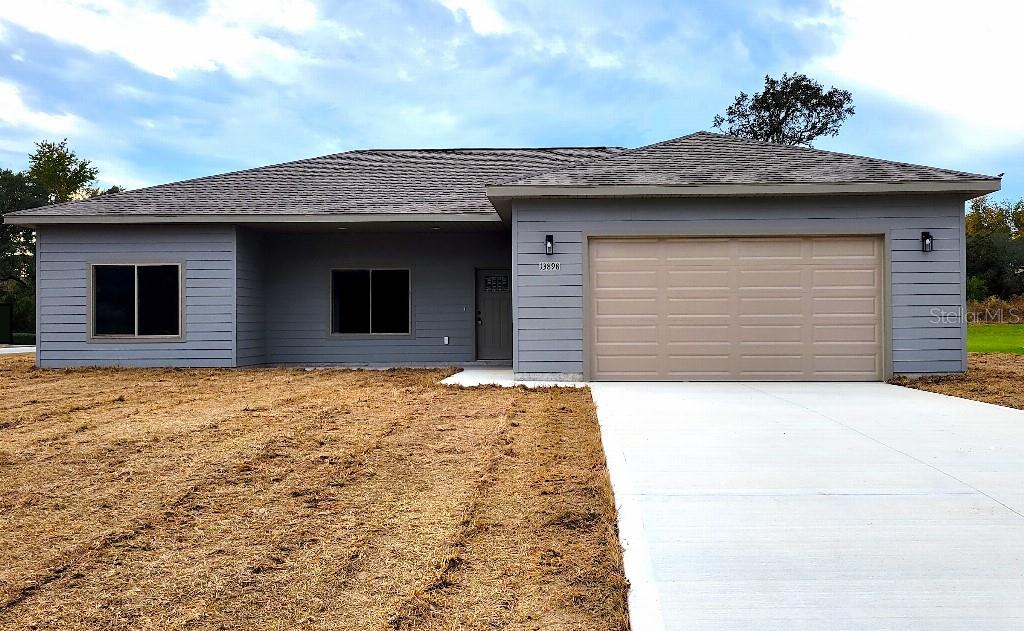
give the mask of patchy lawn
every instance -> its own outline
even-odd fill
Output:
[[[593,406],[588,390],[458,389],[438,385],[442,371],[224,370],[107,369],[35,371],[30,356],[0,357],[0,628],[105,628],[556,629],[626,629],[626,591],[612,499]]]
[[[968,324],[967,347],[969,352],[988,353],[1001,353],[1024,354],[1024,324]]]
[[[914,378],[898,377],[890,381],[894,384],[1021,409],[1024,409],[1024,355],[992,353],[969,353],[969,371],[964,375],[958,375]],[[1004,325],[985,325],[989,326],[1006,326]]]

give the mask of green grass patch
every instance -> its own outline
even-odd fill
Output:
[[[1024,355],[1024,324],[971,324],[968,326],[967,347],[968,352],[991,353],[1008,353]]]

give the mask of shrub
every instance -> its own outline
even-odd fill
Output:
[[[968,276],[966,287],[967,297],[969,301],[980,301],[989,295],[988,287],[986,281],[982,278],[978,276]]]
[[[967,323],[992,323],[1019,324],[1024,323],[1024,295],[1018,295],[1007,299],[991,296],[981,300],[969,299],[967,305]]]

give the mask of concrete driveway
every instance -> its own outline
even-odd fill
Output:
[[[635,631],[650,629],[809,630],[876,629],[1024,629],[1024,412],[885,384],[696,384],[596,383],[592,385],[620,513],[620,529],[626,552],[627,573],[634,587],[630,600]]]

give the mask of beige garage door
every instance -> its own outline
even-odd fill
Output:
[[[883,337],[882,310],[882,239],[877,237],[823,237],[592,239],[589,244],[589,373],[594,380],[878,380],[882,378]]]

